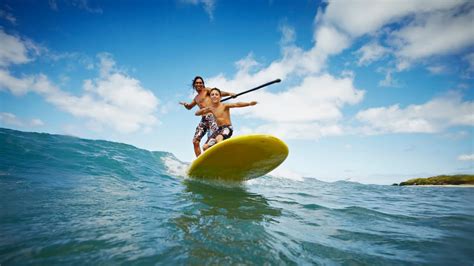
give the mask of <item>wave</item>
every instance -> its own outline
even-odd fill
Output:
[[[153,152],[138,148],[131,145],[101,140],[88,140],[75,137],[42,133],[36,133],[24,132],[0,128],[0,145],[2,146],[0,162],[0,172],[7,174],[11,172],[28,176],[33,174],[46,176],[55,172],[54,176],[110,176],[127,180],[147,179],[152,176],[160,176],[164,174],[183,176],[186,165],[180,161],[172,154],[168,152],[158,151]]]
[[[58,264],[66,261],[75,264],[149,264],[153,263],[174,264],[356,264],[383,265],[416,264],[450,264],[469,265],[473,260],[474,213],[472,191],[464,189],[447,189],[434,188],[418,189],[362,184],[344,181],[330,183],[307,177],[267,176],[241,183],[190,179],[186,177],[187,164],[169,152],[143,150],[127,144],[40,133],[30,133],[0,128],[0,264]]]

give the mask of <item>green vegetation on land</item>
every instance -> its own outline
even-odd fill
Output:
[[[399,184],[400,186],[413,185],[474,185],[474,175],[455,175],[449,176],[445,175],[441,175],[439,176],[432,177],[426,178],[417,178],[408,180]]]

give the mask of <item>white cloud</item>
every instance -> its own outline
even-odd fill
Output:
[[[389,52],[388,49],[382,46],[376,42],[370,42],[372,43],[367,44],[359,49],[356,53],[359,57],[358,65],[367,65],[374,61],[375,61],[381,58],[386,54]]]
[[[211,87],[217,87],[226,90],[241,90],[254,87],[272,80],[279,78],[283,80],[288,77],[303,76],[307,75],[311,73],[315,73],[319,71],[323,65],[325,59],[323,56],[319,56],[312,51],[306,51],[294,46],[288,46],[283,48],[282,53],[282,58],[275,60],[266,67],[262,67],[253,57],[252,53],[246,56],[246,58],[240,60],[236,63],[237,71],[232,79],[227,79],[223,74],[219,74],[206,80],[206,84]]]
[[[204,6],[205,11],[206,11],[209,16],[212,21],[214,17],[213,13],[214,15],[215,4],[215,0],[201,0],[201,1]]]
[[[456,141],[460,140],[467,139],[470,137],[469,131],[463,130],[459,130],[461,131],[451,132],[447,132],[442,136],[445,138]]]
[[[383,80],[379,81],[378,85],[382,87],[398,87],[400,86],[398,80],[394,78],[392,74],[393,72],[393,70],[389,69],[380,69],[377,71],[381,72],[385,72],[385,76]]]
[[[16,25],[17,23],[17,21],[15,17],[10,13],[4,10],[0,9],[0,18],[4,19],[11,23],[12,25]]]
[[[48,77],[42,74],[23,76],[19,78],[14,76],[8,70],[0,70],[0,90],[6,90],[17,96],[23,95],[30,92],[36,93],[44,97],[47,102],[51,103],[60,109],[69,113],[77,117],[85,118],[89,121],[110,127],[123,133],[129,133],[141,130],[148,130],[159,122],[155,116],[159,102],[152,92],[142,87],[139,81],[116,69],[115,68],[115,63],[109,54],[99,55],[100,63],[100,74],[98,78],[94,79],[85,80],[83,87],[84,93],[79,96],[72,95],[62,90],[51,82]]]
[[[457,159],[461,161],[474,161],[474,154],[465,154],[458,156],[458,158]]]
[[[282,35],[280,42],[280,43],[282,46],[286,46],[291,44],[295,41],[296,37],[296,33],[294,29],[294,28],[288,25],[285,24],[281,26],[280,27],[279,29]]]
[[[37,91],[42,91],[48,101],[62,109],[76,116],[91,119],[102,124],[110,126],[119,131],[124,133],[128,133],[142,130],[146,130],[157,123],[155,116],[158,104],[158,100],[152,92],[142,87],[139,81],[129,76],[114,69],[115,63],[110,56],[100,55],[100,77],[93,80],[84,80],[84,94],[79,97],[68,94],[56,88],[45,78],[40,79],[36,85]]]
[[[315,53],[320,54],[324,57],[330,55],[337,54],[341,52],[350,45],[350,38],[344,33],[338,30],[334,27],[328,25],[324,25],[317,28],[315,32],[315,38],[316,44],[314,49]]]
[[[0,90],[6,90],[10,91],[13,95],[19,96],[23,95],[29,92],[31,89],[34,83],[34,77],[29,76],[21,78],[17,78],[11,75],[9,71],[0,69]]]
[[[464,48],[474,44],[474,30],[473,26],[474,9],[460,13],[455,9],[445,12],[437,12],[419,16],[407,26],[398,31],[395,31],[392,36],[394,38],[393,42],[397,44],[398,51],[396,53],[399,57],[414,60],[435,55],[442,55],[456,52]]]
[[[32,59],[28,55],[28,46],[26,42],[22,40],[18,37],[10,35],[4,32],[5,31],[0,27],[0,67],[6,67],[12,64],[22,64],[30,62]]]
[[[399,20],[405,17],[413,14],[420,13],[448,10],[458,6],[469,1],[465,0],[453,0],[449,1],[441,0],[420,0],[416,1],[408,0],[388,0],[384,1],[370,0],[359,0],[357,1],[330,1],[324,14],[323,20],[327,23],[329,23],[349,34],[354,38],[366,34],[373,33],[385,25]]]
[[[24,95],[31,92],[36,93],[44,97],[46,101],[75,116],[87,119],[89,123],[94,123],[100,127],[104,125],[124,133],[142,130],[146,131],[159,122],[155,116],[159,102],[152,92],[142,87],[139,81],[116,68],[114,59],[108,54],[99,54],[99,78],[84,80],[83,94],[79,96],[72,95],[51,82],[46,75],[42,74],[15,76],[6,68],[13,64],[24,64],[33,60],[28,56],[29,52],[38,54],[45,49],[34,45],[31,41],[22,39],[5,33],[1,28],[0,30],[0,67],[6,67],[0,70],[0,90],[6,90],[17,96]],[[39,119],[31,123],[38,125],[42,123]],[[9,118],[4,115],[4,119]]]
[[[341,108],[345,105],[358,103],[363,99],[364,91],[358,90],[353,86],[353,81],[350,77],[336,78],[328,74],[324,74],[319,76],[308,76],[298,85],[282,92],[272,93],[264,90],[254,92],[249,98],[260,102],[252,108],[243,108],[234,112],[237,114],[244,114],[251,117],[273,122],[301,122],[324,121],[337,121],[342,117]]]
[[[14,114],[2,112],[1,114],[0,112],[0,122],[7,125],[16,126],[22,126],[25,124],[17,118]]]
[[[446,67],[442,65],[436,65],[434,66],[428,66],[427,69],[433,74],[440,74],[445,72],[446,71]]]
[[[246,134],[254,133],[258,133],[269,134],[277,136],[283,139],[295,139],[312,140],[316,140],[324,137],[335,136],[339,136],[344,135],[344,129],[341,125],[336,122],[311,122],[307,123],[297,122],[285,122],[281,123],[267,123],[257,127]]]
[[[261,65],[254,59],[253,53],[249,53],[245,58],[238,60],[235,64],[238,70],[237,77],[243,77],[249,73],[250,73],[255,69]]]
[[[375,0],[341,1],[330,1],[323,13],[320,9],[316,20],[320,27],[331,27],[341,35],[348,34],[343,46],[346,47],[355,39],[362,36],[368,36],[372,38],[369,44],[358,50],[358,65],[365,65],[382,58],[386,55],[394,55],[396,59],[396,71],[403,71],[407,69],[417,60],[435,56],[452,54],[474,45],[474,32],[473,27],[474,5],[468,0],[455,0],[451,1],[437,0],[421,0],[417,1],[405,0],[393,0],[379,1]],[[392,73],[388,73],[380,85],[385,86],[393,86]],[[378,43],[383,39],[388,46],[384,47]],[[331,54],[335,54],[343,50],[339,48]],[[325,39],[316,37],[316,42]],[[439,68],[431,69],[437,73]],[[397,25],[391,28],[390,25]]]
[[[43,126],[44,122],[40,119],[35,118],[35,119],[28,120],[26,119],[22,119],[18,117],[14,114],[5,112],[0,112],[0,123],[8,126],[21,127],[36,127]]]
[[[470,101],[462,101],[460,95],[454,93],[446,96],[434,99],[424,104],[418,105],[410,105],[403,109],[398,105],[393,105],[389,107],[384,107],[372,108],[358,112],[356,118],[367,126],[363,129],[363,133],[370,134],[395,133],[432,133],[439,132],[451,126],[474,126],[474,102]]]
[[[222,74],[210,78],[207,83],[222,88],[250,88],[274,79],[277,77],[283,79],[290,77],[303,77],[320,72],[324,67],[328,56],[340,53],[350,45],[350,38],[344,33],[338,30],[331,25],[327,24],[323,21],[315,27],[313,36],[315,43],[313,47],[307,50],[302,49],[294,45],[294,41],[296,36],[293,29],[286,25],[279,27],[283,37],[280,42],[282,46],[282,57],[270,63],[267,67],[262,67],[256,70],[255,66],[261,66],[253,58],[252,52],[242,60],[247,63],[252,62],[252,68],[246,68],[239,65],[237,73],[232,79],[228,79]]]
[[[32,119],[30,123],[32,126],[43,126],[44,124],[44,122],[40,119]]]
[[[216,0],[181,0],[182,3],[196,5],[202,5],[204,9],[208,15],[210,20],[212,21],[214,19],[215,1]]]
[[[73,7],[84,10],[90,13],[102,14],[103,10],[99,7],[91,7],[88,0],[72,0],[68,1],[65,1],[62,3],[70,5]],[[53,10],[55,11],[59,11],[58,2],[57,0],[48,0],[49,7]]]
[[[408,69],[411,60],[425,56],[440,54],[454,51],[471,43],[474,36],[470,29],[469,16],[472,16],[472,11],[462,13],[455,16],[461,7],[466,6],[467,0],[455,0],[451,1],[437,0],[423,0],[419,1],[403,0],[390,0],[381,2],[372,0],[362,0],[358,1],[330,1],[324,11],[319,10],[315,19],[314,40],[314,46],[306,51],[293,44],[295,36],[294,31],[291,27],[285,25],[279,28],[282,33],[282,58],[274,61],[267,67],[262,68],[252,74],[241,68],[238,75],[233,79],[229,80],[221,74],[214,77],[210,81],[224,88],[252,87],[277,77],[284,79],[295,75],[304,76],[318,73],[324,68],[328,56],[338,54],[350,46],[354,39],[366,34],[375,34],[391,23],[398,23],[400,30],[392,32],[388,27],[385,31],[393,48],[384,47],[376,41],[372,41],[357,52],[359,56],[358,65],[368,64],[390,53],[394,53],[398,56],[397,71]],[[394,83],[391,72],[386,74],[386,80],[382,81],[381,85],[393,87]],[[443,32],[450,29],[449,33]],[[195,0],[190,2],[199,3]],[[424,50],[425,46],[429,48]],[[238,83],[236,77],[239,77]]]
[[[51,9],[55,11],[56,11],[60,10],[58,8],[57,1],[55,0],[48,0],[48,3]]]

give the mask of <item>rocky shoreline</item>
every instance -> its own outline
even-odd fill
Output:
[[[400,183],[401,184],[394,183],[393,186],[431,186],[462,187],[474,187],[474,175],[450,175],[452,176],[445,175],[436,176],[425,178],[416,178],[405,181]]]

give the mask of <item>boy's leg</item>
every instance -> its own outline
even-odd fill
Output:
[[[204,150],[206,150],[211,147],[215,145],[217,142],[217,140],[216,140],[218,136],[219,136],[221,135],[213,136],[215,135],[214,133],[212,137],[208,139],[206,143],[203,147]]]
[[[216,139],[217,143],[222,141],[231,137],[233,133],[233,129],[231,125],[227,126],[222,127],[220,131],[218,136],[216,136]]]
[[[224,141],[224,138],[220,133],[217,137],[216,135],[215,141],[216,139],[216,143],[218,143],[222,141],[223,139]]]

